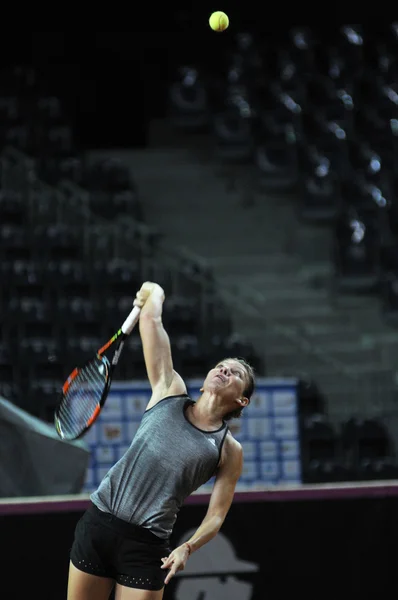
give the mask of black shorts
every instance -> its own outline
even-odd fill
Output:
[[[111,578],[123,586],[147,590],[159,590],[163,588],[167,570],[161,569],[161,558],[168,556],[171,551],[168,541],[160,538],[147,529],[131,524],[99,509],[92,503],[78,522],[75,531],[75,535],[70,555],[71,562],[77,569],[94,575]]]

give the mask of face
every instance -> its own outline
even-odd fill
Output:
[[[221,394],[227,398],[234,400],[243,398],[244,393],[247,383],[247,374],[243,365],[236,361],[229,359],[227,359],[217,364],[216,367],[210,370],[203,385],[203,390],[211,392]]]

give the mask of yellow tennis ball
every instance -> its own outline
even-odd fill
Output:
[[[212,13],[209,19],[209,25],[214,31],[221,32],[227,29],[229,25],[229,18],[224,12],[220,11],[215,11],[217,12]]]

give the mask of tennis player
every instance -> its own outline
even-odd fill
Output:
[[[199,399],[195,402],[189,397],[183,379],[174,371],[169,338],[162,324],[163,289],[155,283],[145,282],[135,297],[135,305],[142,308],[139,325],[147,371],[152,393],[141,423],[127,452],[110,470],[91,497],[91,504],[76,526],[69,571],[68,600],[107,600],[115,586],[115,600],[161,600],[165,586],[178,571],[183,570],[190,555],[217,535],[231,506],[236,485],[242,471],[242,448],[229,431],[227,422],[230,418],[239,417],[244,407],[248,405],[254,386],[253,370],[243,359],[227,358],[210,370],[204,382]],[[186,498],[215,475],[215,481],[208,508],[204,519],[192,537],[173,551],[170,547],[170,537],[180,508]]]

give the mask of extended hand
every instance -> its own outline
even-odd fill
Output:
[[[162,565],[161,569],[170,569],[165,580],[166,585],[174,575],[179,571],[184,570],[189,554],[189,550],[187,545],[183,544],[175,549],[173,551],[167,558],[162,558],[163,565]]]

